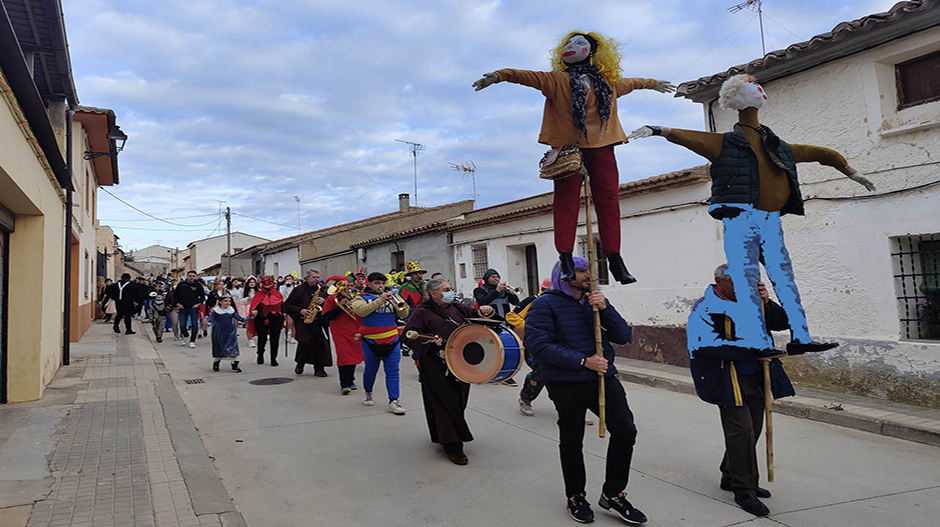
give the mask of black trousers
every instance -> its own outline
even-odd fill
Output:
[[[570,497],[585,491],[586,477],[582,451],[585,426],[585,414],[588,409],[596,415],[598,411],[598,380],[586,382],[547,382],[546,386],[557,411],[560,442],[559,446],[566,496]],[[637,434],[633,415],[628,405],[625,392],[619,380],[614,377],[605,377],[605,384],[607,429],[610,433],[606,463],[606,478],[602,491],[608,496],[617,495],[626,488]]]
[[[757,443],[762,430],[764,411],[763,378],[762,374],[738,375],[740,388],[746,402],[746,406],[719,406],[719,410],[726,448],[720,467],[722,475],[721,483],[737,494],[753,492],[758,488],[759,478],[759,465],[757,453]]]
[[[337,367],[339,374],[339,381],[342,389],[343,388],[351,386],[355,384],[355,375],[356,365],[342,365]]]
[[[113,325],[116,332],[119,331],[119,327],[122,320],[124,321],[126,332],[132,331],[132,317],[134,313],[134,307],[128,306],[124,307],[119,304],[116,307],[116,313]]]
[[[278,357],[279,339],[284,321],[284,315],[269,314],[266,318],[255,318],[255,328],[258,337],[257,350],[257,355],[263,355],[269,338],[270,338],[270,356],[273,361]]]

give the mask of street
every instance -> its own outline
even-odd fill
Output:
[[[535,403],[536,417],[530,419],[517,413],[517,389],[499,385],[473,386],[467,418],[476,439],[465,448],[471,463],[463,468],[449,463],[439,447],[429,442],[416,371],[410,359],[402,360],[402,403],[409,413],[395,417],[384,408],[384,378],[380,372],[374,393],[379,404],[372,408],[361,406],[362,389],[341,397],[334,367],[327,378],[293,374],[293,361],[283,358],[279,367],[255,365],[253,349],[242,339],[243,373],[212,372],[208,339],[201,339],[196,350],[178,346],[170,340],[156,346],[231,497],[249,525],[451,525],[572,525],[565,511],[553,409],[545,391]],[[940,457],[933,447],[781,415],[775,416],[776,484],[761,483],[775,494],[765,501],[773,514],[759,520],[734,505],[731,493],[718,489],[722,441],[717,409],[691,396],[630,384],[625,384],[640,432],[628,491],[630,500],[650,516],[650,525],[728,526],[732,525],[845,526],[883,525],[940,526]],[[606,441],[597,438],[597,425],[586,427],[585,449],[589,500],[596,504],[602,480]],[[255,386],[248,381],[278,376],[295,380],[287,384]],[[598,524],[617,525],[620,521],[594,506]],[[204,384],[184,384],[185,379],[204,379]],[[361,367],[356,378],[361,387]]]

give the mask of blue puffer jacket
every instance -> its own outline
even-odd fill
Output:
[[[581,365],[584,359],[595,354],[595,340],[592,308],[585,299],[579,300],[559,291],[550,290],[534,300],[527,311],[524,343],[526,349],[538,362],[542,381],[581,382],[595,380],[599,374]],[[609,365],[606,376],[613,376],[618,372],[613,364],[615,353],[610,343],[625,344],[630,342],[632,329],[613,307],[609,306],[599,312],[603,330],[603,351]]]

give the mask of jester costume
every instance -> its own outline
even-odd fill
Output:
[[[368,289],[351,301],[351,308],[362,319],[359,332],[363,356],[365,361],[364,388],[367,394],[371,394],[374,385],[380,362],[383,363],[386,379],[386,386],[389,401],[398,401],[400,394],[399,368],[401,357],[400,349],[401,329],[397,325],[396,318],[406,318],[410,312],[408,307],[401,308],[391,301],[385,301],[380,298],[381,293]]]

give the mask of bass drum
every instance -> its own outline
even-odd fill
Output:
[[[461,381],[472,384],[495,383],[511,378],[518,372],[524,362],[523,344],[512,330],[499,326],[488,327],[476,324],[466,324],[456,329],[447,340],[444,352],[444,357],[449,371]]]

